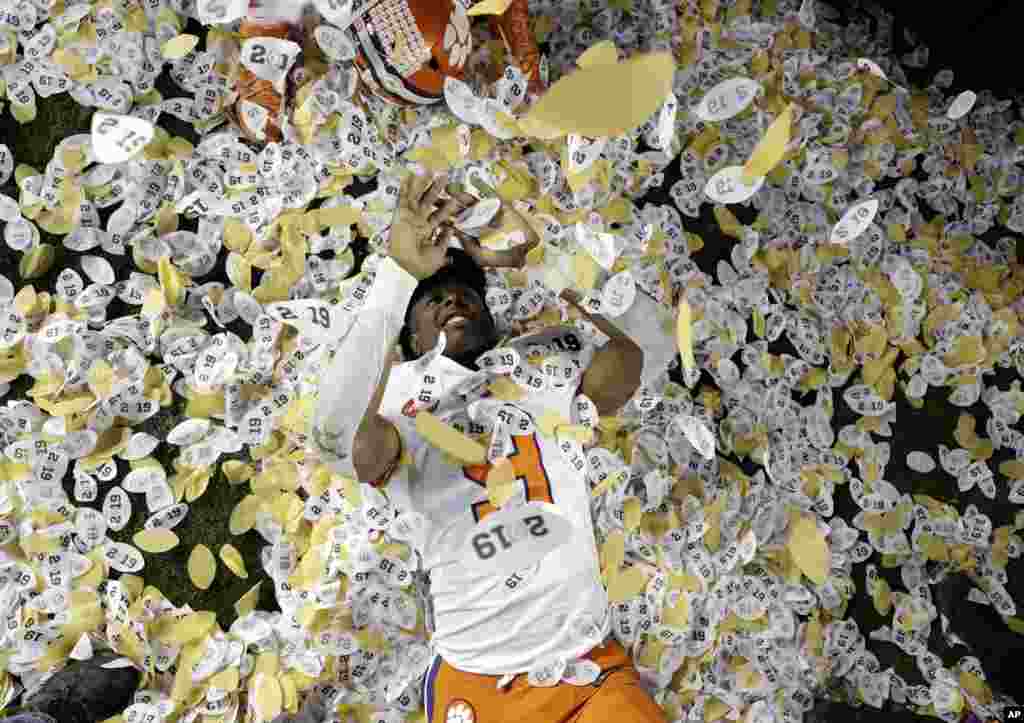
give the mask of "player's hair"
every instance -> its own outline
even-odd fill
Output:
[[[419,357],[413,348],[411,343],[412,329],[411,319],[413,306],[419,300],[441,285],[454,281],[472,288],[484,299],[486,294],[487,283],[486,274],[465,251],[455,248],[451,248],[447,250],[448,263],[433,275],[419,282],[413,293],[405,312],[404,323],[399,336],[399,341],[404,359],[410,361]],[[484,308],[486,314],[491,314],[485,303]]]

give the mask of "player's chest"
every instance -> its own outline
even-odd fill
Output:
[[[423,461],[411,490],[416,505],[431,521],[435,529],[464,530],[472,527],[495,511],[488,498],[487,481],[493,469],[490,463],[474,465],[455,465],[432,449]],[[551,452],[543,447],[538,434],[508,435],[501,456],[508,460],[513,476],[513,494],[521,502],[545,502],[556,505],[554,482],[549,473],[552,467]],[[510,416],[509,421],[514,424],[517,417]]]

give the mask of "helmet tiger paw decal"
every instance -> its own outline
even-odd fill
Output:
[[[449,704],[446,710],[445,723],[476,723],[475,711],[469,703],[463,700],[456,700]]]

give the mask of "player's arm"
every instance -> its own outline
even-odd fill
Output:
[[[402,451],[400,435],[395,425],[379,415],[373,415],[360,429],[355,438],[353,451],[354,465],[360,482],[382,487],[388,482],[399,463]]]
[[[636,342],[601,315],[592,315],[578,305],[578,294],[567,288],[560,295],[578,310],[581,315],[609,337],[609,341],[593,355],[591,362],[582,377],[580,391],[593,401],[600,416],[614,416],[635,393],[640,384],[644,365],[644,352]]]
[[[397,436],[378,416],[397,340],[404,321],[405,312],[418,283],[440,269],[445,262],[448,237],[444,235],[435,240],[434,231],[457,210],[457,204],[451,201],[438,211],[432,210],[443,187],[439,180],[417,178],[410,175],[403,183],[397,211],[389,233],[389,256],[379,263],[370,294],[339,342],[334,357],[322,379],[311,434],[321,456],[336,473],[369,481],[381,468],[370,459],[375,452],[385,462],[395,461],[388,453],[395,445]]]
[[[396,426],[378,413],[389,380],[391,367],[398,361],[397,354],[394,350],[386,363],[385,370],[370,402],[363,420],[358,429],[353,444],[353,463],[360,482],[381,486],[386,483],[397,466],[401,455],[401,439]]]

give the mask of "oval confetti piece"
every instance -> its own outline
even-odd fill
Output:
[[[542,128],[557,129],[560,134],[574,133],[592,137],[618,136],[634,130],[659,110],[671,90],[676,64],[671,53],[660,52],[638,55],[617,64],[603,64],[575,70],[558,80],[531,108],[519,125],[526,131],[532,133],[533,124]],[[616,103],[607,103],[608,98],[616,98]]]
[[[167,482],[167,476],[166,472],[162,467],[153,465],[148,465],[131,470],[121,481],[122,487],[128,492],[135,494],[145,494],[156,485]]]
[[[609,602],[613,604],[625,602],[635,597],[643,592],[647,584],[647,576],[640,567],[631,567],[610,573],[607,589]]]
[[[109,490],[104,499],[102,507],[103,515],[107,522],[108,527],[112,530],[117,531],[123,530],[130,520],[132,513],[132,504],[126,491],[121,486],[114,486]]]
[[[484,464],[486,460],[486,449],[478,443],[428,412],[419,412],[416,416],[415,423],[416,431],[425,441],[455,458],[467,464]]]
[[[233,510],[229,520],[229,530],[232,535],[237,536],[244,534],[253,528],[263,504],[263,499],[256,495],[248,495],[240,500]]]
[[[693,370],[696,366],[696,362],[694,356],[692,345],[692,318],[690,306],[684,299],[679,305],[676,331],[677,347],[680,354],[683,367],[687,370]]]
[[[705,195],[717,203],[728,204],[741,203],[749,199],[761,189],[765,181],[765,176],[757,177],[750,185],[745,182],[743,176],[743,166],[730,166],[722,169],[709,179],[705,187]]]
[[[970,112],[977,100],[977,95],[972,91],[968,90],[957,96],[951,104],[946,115],[949,120],[957,120]]]
[[[83,271],[92,282],[105,285],[113,284],[116,280],[114,269],[109,262],[104,258],[92,255],[86,255],[81,257],[80,262]]]
[[[745,183],[752,184],[760,177],[767,176],[784,157],[787,145],[790,141],[793,110],[791,103],[772,123],[754,149],[743,167],[742,178]]]
[[[143,119],[124,115],[112,115],[96,111],[93,116],[91,126],[91,143],[93,152],[99,162],[113,164],[125,162],[133,157],[152,140],[155,132],[153,124]]]
[[[692,415],[681,415],[676,418],[676,423],[687,439],[704,458],[709,460],[714,459],[716,446],[715,436],[708,428],[703,421]]]
[[[253,677],[252,682],[254,688],[255,708],[260,720],[265,721],[270,721],[274,719],[281,713],[283,704],[283,695],[279,680],[275,676],[259,673]]]
[[[747,108],[761,90],[761,84],[754,80],[740,77],[727,80],[720,83],[707,92],[693,112],[702,120],[709,122],[717,122],[726,120],[740,113]]]
[[[187,419],[178,424],[167,434],[166,441],[167,443],[178,446],[185,446],[193,444],[200,441],[209,433],[211,426],[211,421],[208,419],[197,419]]]
[[[248,575],[243,558],[238,550],[233,545],[227,544],[223,544],[220,549],[219,555],[221,559],[231,572],[240,578],[247,579]]]
[[[335,61],[346,62],[353,60],[356,56],[356,49],[344,32],[330,25],[319,25],[314,32],[315,40],[326,56]]]
[[[565,518],[551,511],[552,507],[535,501],[521,506],[502,509],[490,514],[473,528],[462,544],[460,560],[467,568],[495,575],[506,576],[537,563],[552,551],[568,543],[572,536],[572,524]]]
[[[178,536],[172,531],[166,528],[153,528],[143,530],[135,534],[132,539],[134,544],[140,549],[149,553],[163,553],[175,548],[179,542]]]
[[[879,201],[874,198],[851,207],[843,216],[833,229],[830,238],[830,242],[836,244],[846,244],[860,236],[870,226],[876,215],[879,207]]]
[[[507,502],[516,495],[517,491],[521,489],[521,485],[517,485],[517,476],[513,465],[507,457],[501,457],[493,462],[487,476],[486,483],[489,502],[493,507],[500,508]]]
[[[20,276],[25,280],[32,280],[47,274],[56,257],[56,248],[48,243],[42,243],[28,250],[20,259],[18,268]]]
[[[501,202],[500,198],[492,198],[479,201],[472,206],[466,209],[455,218],[454,225],[456,229],[466,231],[482,227],[491,222],[500,210]]]
[[[190,555],[187,565],[188,574],[193,584],[201,590],[207,590],[211,585],[216,573],[216,561],[211,551],[204,544],[197,544]]]
[[[787,547],[797,567],[811,580],[818,585],[824,584],[828,575],[831,558],[830,552],[824,535],[812,518],[807,516],[801,516],[794,519],[791,523],[787,543]]]
[[[105,549],[104,555],[111,567],[118,572],[133,574],[142,570],[145,564],[143,555],[138,549],[126,543],[116,542],[110,542]]]
[[[170,60],[177,60],[182,58],[189,54],[195,48],[199,41],[197,36],[189,34],[179,34],[164,43],[161,47],[161,54],[163,58]]]
[[[262,581],[258,582],[237,600],[234,605],[235,610],[238,616],[242,617],[253,611],[258,603]]]
[[[512,3],[512,0],[482,0],[471,7],[466,13],[467,16],[490,15],[501,16],[506,12]]]
[[[577,65],[582,68],[591,67],[599,65],[608,65],[617,63],[619,59],[618,50],[614,42],[607,40],[603,40],[593,45],[581,54],[576,61]]]
[[[926,474],[931,472],[936,468],[936,464],[933,458],[925,452],[914,450],[907,454],[906,463],[909,468],[917,472]]]
[[[154,436],[144,432],[136,432],[130,439],[125,449],[119,456],[126,461],[130,461],[140,459],[150,454],[159,445],[159,440]]]

